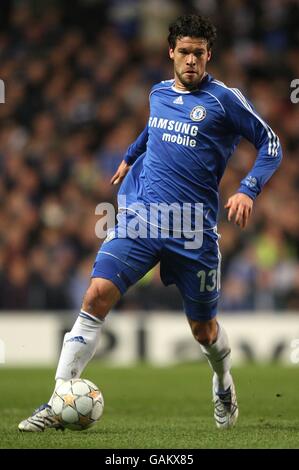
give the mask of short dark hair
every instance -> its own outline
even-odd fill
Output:
[[[217,35],[215,26],[211,22],[208,18],[203,17],[199,15],[189,14],[178,17],[174,22],[170,24],[169,29],[168,42],[171,49],[175,49],[177,38],[187,37],[202,38],[207,40],[207,46],[209,50],[212,47]]]

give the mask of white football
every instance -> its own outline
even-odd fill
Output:
[[[52,403],[52,408],[54,415],[64,427],[73,430],[84,430],[95,424],[102,416],[104,408],[104,400],[103,395],[99,388],[93,383],[86,379],[72,379],[67,381],[66,381],[55,391]]]

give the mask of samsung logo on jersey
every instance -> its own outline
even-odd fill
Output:
[[[179,132],[185,134],[185,135],[196,136],[198,132],[198,128],[196,125],[192,125],[184,122],[166,119],[167,118],[150,117],[149,120],[149,127],[152,127],[159,128],[171,131]]]
[[[191,138],[190,136],[189,136],[178,134],[163,133],[162,140],[162,141],[174,143],[181,145],[193,147],[197,146],[196,145],[196,140]]]
[[[155,117],[149,117],[149,127],[153,127],[167,130],[176,132],[175,134],[164,132],[162,136],[162,141],[190,147],[196,147],[196,140],[192,138],[196,136],[198,132],[198,127],[184,122]]]

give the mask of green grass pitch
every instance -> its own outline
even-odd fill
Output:
[[[132,449],[225,448],[229,449],[246,448],[299,448],[299,372],[297,367],[285,368],[278,366],[258,366],[252,365],[233,369],[238,396],[240,414],[237,426],[233,429],[224,431],[216,429],[213,418],[213,408],[211,398],[211,372],[207,364],[187,364],[164,368],[156,368],[144,365],[128,368],[107,368],[101,364],[93,361],[82,376],[93,381],[102,389],[105,400],[105,408],[103,418],[95,427],[82,432],[49,430],[43,433],[20,433],[17,429],[18,422],[31,414],[32,410],[48,399],[52,389],[54,370],[48,369],[0,369],[0,448],[87,448]]]

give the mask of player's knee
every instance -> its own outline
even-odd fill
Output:
[[[85,294],[82,306],[83,310],[93,315],[102,319],[107,315],[110,310],[120,298],[120,293],[118,289],[110,281],[99,279],[93,279]]]
[[[207,332],[203,331],[204,332],[198,331],[200,332],[193,333],[193,335],[196,341],[200,343],[201,345],[205,346],[209,346],[213,344],[214,340],[214,339],[213,335],[212,335]]]
[[[199,322],[193,322],[191,325],[192,333],[196,341],[200,343],[201,345],[205,346],[209,346],[215,342],[217,335],[217,329],[215,328],[213,322],[212,324],[208,322],[207,323]]]
[[[87,290],[83,302],[82,309],[87,312],[95,316],[104,319],[111,307],[107,297],[100,287],[99,289],[97,286],[90,286]]]

